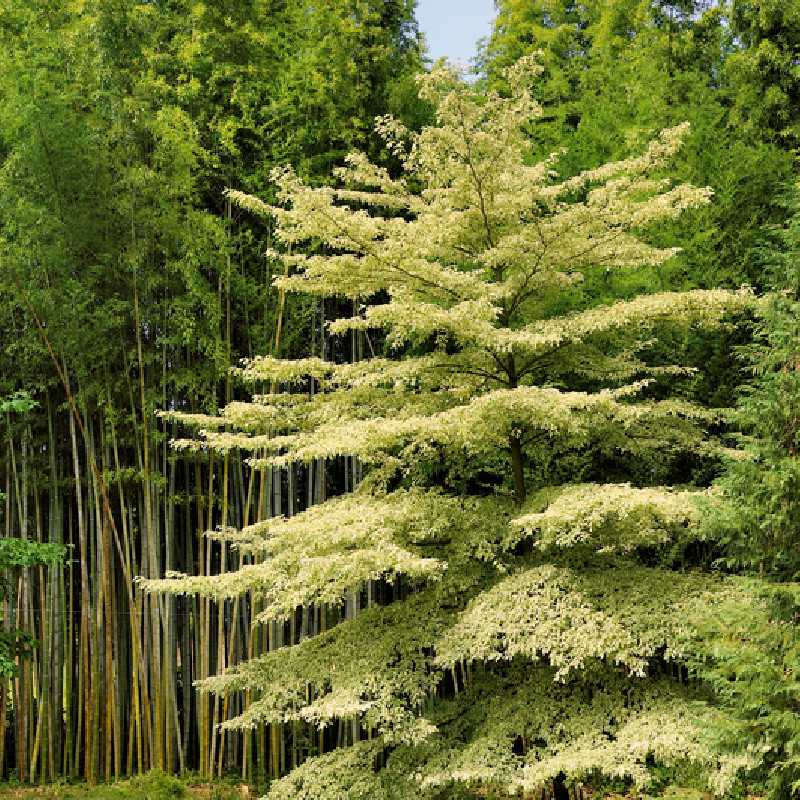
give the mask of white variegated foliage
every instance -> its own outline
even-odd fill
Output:
[[[272,798],[435,798],[459,784],[481,796],[532,791],[561,774],[574,782],[602,774],[648,785],[651,764],[695,766],[715,793],[724,794],[752,757],[725,747],[717,734],[732,725],[706,694],[664,674],[664,665],[712,655],[693,624],[723,596],[751,614],[762,613],[748,593],[733,581],[642,566],[637,556],[692,539],[699,517],[697,490],[620,483],[563,485],[545,489],[524,503],[524,455],[543,448],[554,454],[602,445],[618,455],[713,453],[705,429],[717,416],[677,399],[649,400],[648,383],[659,375],[682,375],[681,367],[649,367],[636,352],[663,327],[713,326],[754,303],[749,293],[712,290],[648,295],[556,316],[554,300],[580,283],[586,270],[620,270],[664,263],[675,251],[654,247],[641,233],[648,225],[709,202],[709,190],[670,183],[662,175],[686,134],[686,125],[660,132],[640,156],[560,179],[557,155],[531,164],[524,126],[540,112],[528,89],[539,68],[523,60],[509,74],[510,95],[481,95],[445,68],[421,78],[421,93],[436,109],[436,123],[413,135],[388,117],[377,125],[402,168],[399,178],[355,153],[338,172],[339,187],[308,187],[289,168],[276,172],[277,205],[230,191],[240,208],[275,219],[278,250],[268,255],[286,267],[276,284],[281,290],[354,300],[361,311],[330,323],[333,335],[356,331],[386,345],[387,356],[353,364],[260,357],[243,363],[236,374],[262,395],[227,406],[219,417],[169,414],[196,432],[175,446],[245,451],[255,469],[357,455],[367,475],[361,489],[292,517],[260,521],[241,531],[216,533],[241,551],[243,568],[212,578],[172,576],[145,584],[149,591],[196,592],[220,599],[249,593],[262,602],[257,624],[285,619],[299,606],[337,604],[368,581],[402,579],[414,589],[408,599],[368,610],[320,635],[263,656],[204,682],[202,690],[220,693],[249,691],[255,699],[229,727],[251,727],[269,722],[305,721],[323,727],[341,719],[359,718],[372,739],[311,760],[272,787]],[[452,489],[482,469],[507,479],[487,495]],[[597,390],[568,391],[567,374],[590,376]],[[448,492],[431,487],[442,468],[455,471]],[[454,681],[456,698],[434,700]]]

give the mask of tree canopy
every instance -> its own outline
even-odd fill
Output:
[[[270,797],[449,797],[459,790],[488,795],[539,791],[545,784],[623,778],[647,790],[665,768],[677,781],[688,769],[701,788],[729,794],[761,761],[740,737],[745,723],[714,699],[705,680],[687,683],[679,676],[716,655],[700,629],[724,602],[767,629],[776,624],[750,585],[703,570],[681,571],[681,561],[699,538],[704,488],[687,479],[687,464],[721,459],[726,447],[712,435],[718,412],[691,402],[677,389],[690,369],[652,359],[652,336],[663,330],[710,330],[755,306],[751,293],[714,290],[650,293],[619,302],[575,308],[575,287],[594,271],[656,270],[677,252],[647,242],[647,228],[709,202],[709,191],[662,177],[688,133],[685,125],[663,131],[638,155],[561,178],[558,156],[531,162],[526,128],[542,112],[529,88],[541,70],[535,58],[523,58],[506,71],[506,92],[476,91],[444,67],[420,79],[421,96],[435,108],[435,122],[415,134],[388,116],[378,126],[403,169],[395,176],[356,152],[337,173],[338,186],[312,187],[287,169],[276,173],[277,206],[237,192],[228,196],[244,210],[275,218],[283,290],[352,301],[357,312],[330,322],[332,334],[368,337],[374,355],[349,364],[261,357],[245,361],[239,375],[269,392],[226,408],[218,420],[179,414],[200,435],[176,442],[181,449],[244,450],[255,470],[355,457],[364,470],[359,488],[288,519],[275,519],[213,534],[253,561],[217,577],[175,576],[144,583],[148,591],[259,598],[259,623],[282,624],[303,608],[366,600],[367,609],[328,631],[246,662],[201,684],[211,693],[251,692],[253,703],[225,727],[246,729],[264,723],[310,723],[323,729],[338,719],[355,720],[350,747],[319,756],[278,782]],[[390,596],[373,598],[375,583],[394,587]]]

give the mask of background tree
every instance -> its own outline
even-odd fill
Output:
[[[738,45],[730,57],[727,70],[733,91],[734,101],[732,122],[759,136],[770,137],[792,152],[796,152],[799,134],[797,112],[800,87],[796,66],[797,55],[800,50],[800,10],[793,4],[784,4],[768,0],[732,0],[729,7],[731,31]]]
[[[783,220],[785,211],[780,201],[784,185],[791,177],[793,153],[778,133],[782,125],[761,116],[756,124],[744,126],[741,118],[753,119],[748,109],[762,108],[767,92],[756,72],[772,86],[772,74],[743,66],[758,58],[756,37],[743,35],[743,25],[764,31],[763,48],[792,52],[790,24],[778,25],[777,20],[791,17],[780,12],[772,29],[763,25],[765,10],[741,4],[698,2],[655,3],[636,0],[621,3],[591,2],[578,4],[556,0],[531,3],[501,0],[498,4],[498,21],[486,46],[484,59],[490,85],[503,85],[498,73],[516,57],[542,50],[545,68],[544,82],[533,90],[549,110],[530,129],[536,152],[542,156],[567,144],[569,152],[564,165],[575,173],[609,159],[627,157],[641,148],[656,130],[688,120],[693,128],[674,164],[674,174],[681,179],[714,189],[715,203],[687,213],[678,225],[669,223],[652,231],[662,246],[680,244],[684,252],[667,267],[660,286],[737,286],[746,283],[765,288],[753,253],[758,247],[763,226]],[[770,91],[783,92],[779,80]]]
[[[3,246],[0,276],[0,393],[28,387],[40,406],[6,437],[2,474],[9,510],[4,517],[7,535],[24,536],[19,508],[28,509],[24,524],[37,539],[74,545],[75,559],[64,571],[26,571],[19,620],[41,642],[42,668],[19,674],[20,697],[0,696],[0,715],[24,716],[29,722],[0,755],[0,775],[24,761],[28,778],[83,777],[93,780],[149,769],[253,769],[240,736],[221,740],[211,732],[229,708],[196,701],[191,681],[247,653],[248,606],[240,606],[232,618],[205,603],[148,600],[132,583],[133,576],[177,568],[202,573],[225,567],[224,550],[198,546],[198,534],[221,520],[242,525],[281,501],[248,496],[241,462],[202,458],[174,459],[165,445],[170,431],[152,415],[156,406],[212,411],[235,396],[226,368],[235,359],[273,348],[303,354],[319,334],[319,311],[310,303],[279,302],[263,254],[271,239],[271,227],[234,211],[222,195],[226,186],[268,193],[267,173],[276,162],[290,158],[316,181],[353,146],[369,147],[373,115],[405,108],[408,77],[421,63],[412,2],[346,2],[140,3],[99,0],[67,4],[42,0],[28,5],[6,0],[0,4],[0,234]]]
[[[708,634],[718,641],[719,663],[704,666],[705,678],[714,684],[730,706],[748,723],[750,740],[765,750],[765,763],[761,775],[770,797],[788,800],[800,787],[797,675],[800,668],[793,636],[800,609],[797,593],[797,417],[800,388],[797,383],[797,356],[800,340],[798,327],[797,278],[798,225],[796,211],[785,225],[766,232],[760,258],[765,274],[778,292],[760,308],[752,340],[737,351],[748,379],[740,389],[734,420],[745,452],[744,457],[730,460],[717,483],[719,496],[706,520],[707,539],[714,543],[719,568],[758,577],[758,588],[769,604],[771,617],[781,624],[764,629],[754,620],[743,619],[746,636],[728,636],[719,618],[709,621]],[[797,204],[794,192],[786,199],[789,210]]]

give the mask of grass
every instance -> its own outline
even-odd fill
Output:
[[[33,787],[0,783],[0,800],[249,800],[258,796],[245,786],[228,782],[211,783],[174,777],[154,771],[145,775],[114,783],[91,786],[84,784],[71,784],[64,782]]]

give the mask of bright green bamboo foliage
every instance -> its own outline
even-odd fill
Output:
[[[662,244],[679,244],[685,251],[667,267],[656,285],[737,286],[745,283],[765,287],[764,276],[753,253],[760,239],[762,226],[785,218],[778,199],[793,167],[791,139],[783,135],[794,122],[787,103],[794,86],[787,64],[797,46],[795,4],[772,3],[637,0],[572,2],[565,0],[499,0],[497,21],[484,53],[489,85],[502,85],[502,69],[520,56],[540,51],[545,69],[542,81],[533,89],[537,99],[546,104],[546,113],[528,128],[536,152],[542,156],[565,145],[569,149],[563,168],[577,172],[605,160],[626,157],[639,151],[655,131],[688,120],[693,126],[671,172],[679,179],[713,188],[716,202],[685,215],[678,224],[667,224],[655,229]],[[629,288],[619,277],[603,289],[628,292]]]
[[[246,653],[251,608],[242,602],[236,624],[209,604],[146,598],[130,579],[139,573],[156,577],[171,569],[209,575],[221,568],[222,547],[195,540],[222,521],[220,503],[227,497],[226,523],[241,526],[268,512],[245,492],[241,460],[176,458],[168,447],[169,429],[152,414],[156,407],[212,412],[238,392],[227,375],[228,365],[271,345],[278,317],[284,318],[283,353],[308,352],[310,304],[278,301],[263,254],[271,239],[271,225],[231,210],[222,193],[227,186],[265,193],[269,168],[289,158],[315,181],[354,146],[371,149],[373,115],[404,108],[410,75],[421,63],[410,1],[358,0],[343,2],[137,3],[103,0],[68,2],[0,0],[0,237],[2,241],[0,276],[0,393],[6,394],[28,385],[41,407],[13,429],[0,470],[6,499],[2,524],[6,534],[74,544],[74,558],[64,570],[29,570],[4,620],[19,619],[29,633],[45,643],[2,700],[2,717],[18,733],[0,755],[0,774],[24,762],[35,779],[64,775],[97,779],[151,769],[234,769],[242,762],[240,735],[212,740],[213,708],[194,698],[192,683]],[[240,708],[220,703],[217,719]]]
[[[725,316],[752,306],[749,293],[717,290],[649,294],[570,312],[584,277],[662,266],[676,253],[647,243],[640,232],[709,202],[709,191],[661,178],[687,134],[685,125],[663,131],[636,156],[561,179],[557,157],[531,164],[526,128],[541,112],[529,90],[539,66],[526,58],[509,69],[506,94],[481,94],[444,68],[421,78],[421,95],[436,108],[436,123],[413,135],[392,117],[379,118],[378,127],[403,170],[397,178],[356,152],[338,172],[338,187],[311,188],[290,169],[277,170],[278,205],[231,191],[238,207],[277,221],[278,248],[270,255],[288,270],[275,284],[286,291],[354,301],[360,309],[329,323],[334,336],[363,332],[375,357],[350,364],[262,357],[246,360],[237,374],[247,382],[286,389],[225,406],[220,416],[166,415],[200,430],[198,437],[176,441],[179,451],[246,452],[254,469],[285,469],[343,456],[357,458],[365,471],[361,487],[290,518],[266,519],[239,530],[213,533],[254,562],[216,577],[172,576],[143,584],[147,590],[215,598],[259,597],[258,623],[282,630],[302,608],[349,605],[377,580],[380,602],[289,649],[266,653],[201,684],[211,694],[249,693],[253,702],[225,727],[244,730],[282,723],[358,723],[336,750],[300,766],[272,788],[273,798],[433,798],[549,791],[609,777],[648,787],[659,773],[724,795],[758,758],[722,735],[738,730],[736,721],[716,709],[701,685],[681,680],[682,667],[710,654],[714,644],[697,636],[698,625],[719,601],[768,617],[747,587],[702,573],[682,574],[671,568],[697,537],[699,487],[681,486],[687,465],[717,459],[722,448],[704,432],[718,414],[671,396],[686,369],[651,360],[655,332],[714,329]]]
[[[775,288],[782,290],[763,307],[756,322],[753,341],[738,352],[750,379],[740,393],[735,419],[748,457],[730,460],[718,483],[719,498],[707,520],[708,538],[715,542],[721,568],[751,575],[755,587],[768,600],[773,617],[784,624],[763,629],[758,618],[745,615],[732,627],[725,612],[708,620],[708,626],[719,640],[720,663],[708,665],[707,675],[727,701],[747,721],[751,741],[766,751],[761,776],[772,798],[787,800],[800,789],[800,734],[796,713],[800,664],[795,638],[798,610],[797,583],[800,573],[796,533],[800,522],[798,452],[800,437],[797,408],[800,401],[800,373],[797,368],[800,339],[797,257],[800,244],[800,220],[793,195],[789,225],[771,232],[760,255]],[[745,638],[738,633],[741,626],[747,631]]]
[[[798,100],[800,96],[800,77],[797,72],[796,54],[800,45],[800,9],[795,3],[782,3],[775,0],[729,0],[731,31],[738,45],[730,59],[727,72],[735,102],[733,108],[733,120],[754,135],[772,137],[786,148],[796,151],[800,138],[800,118],[798,114]]]

